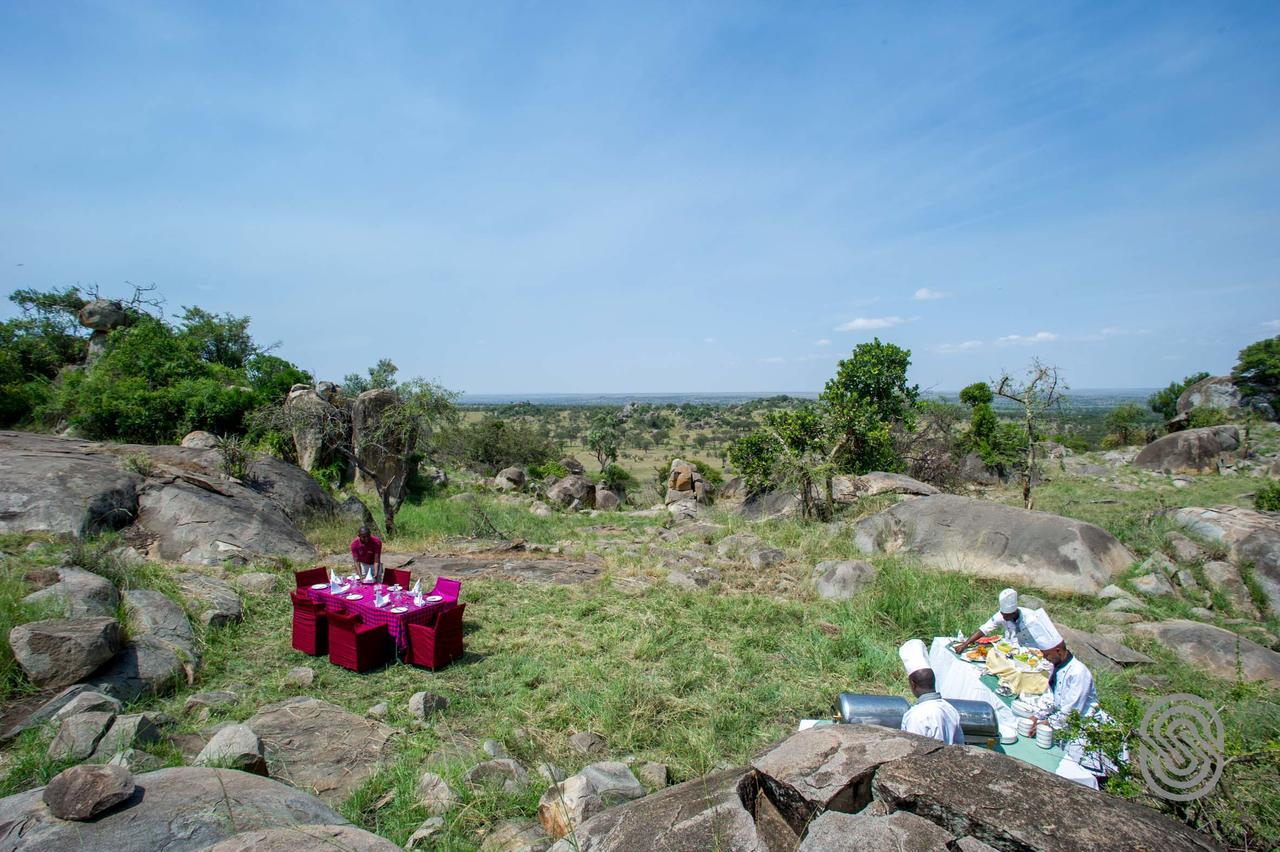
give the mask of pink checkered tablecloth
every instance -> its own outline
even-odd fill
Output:
[[[372,585],[351,583],[346,590],[336,595],[330,594],[327,583],[320,589],[308,588],[307,593],[312,600],[324,604],[327,609],[339,604],[348,611],[359,615],[363,624],[373,626],[386,623],[399,651],[407,646],[409,624],[429,625],[434,622],[436,613],[454,603],[448,600],[430,603],[420,607],[414,605],[411,597],[406,591],[393,596],[393,602],[379,608],[374,606],[374,590]],[[407,606],[407,611],[399,613],[390,611],[397,606]],[[352,594],[360,594],[360,598],[355,600],[347,599]]]

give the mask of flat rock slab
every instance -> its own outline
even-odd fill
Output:
[[[206,852],[303,852],[307,850],[331,850],[335,852],[401,852],[401,848],[377,835],[351,825],[299,825],[286,827],[246,831],[221,841],[209,848]]]
[[[1125,666],[1140,664],[1150,664],[1154,662],[1151,658],[1116,641],[1096,634],[1074,629],[1062,624],[1057,624],[1058,630],[1066,641],[1071,652],[1092,669],[1116,671]]]
[[[1029,849],[1070,852],[1086,849],[1218,849],[1209,839],[1150,808],[1102,793],[1013,759],[980,748],[951,746],[889,763],[879,769],[872,784],[875,798],[893,809],[909,811],[944,828],[955,836],[969,835],[1000,849]],[[992,808],[990,801],[1002,803]]]
[[[326,802],[341,802],[373,774],[387,755],[389,741],[395,730],[377,721],[351,713],[333,704],[311,697],[300,696],[265,706],[245,723],[262,739],[272,776],[301,788],[311,789]]]
[[[277,781],[231,770],[179,767],[134,776],[135,790],[130,798],[92,822],[69,822],[54,817],[42,800],[44,787],[0,799],[0,850],[111,850],[115,852],[153,852],[157,850],[204,849],[239,832],[283,826],[348,825],[346,820],[318,799]]]
[[[1241,448],[1239,432],[1236,426],[1227,425],[1184,430],[1166,435],[1145,446],[1133,460],[1133,466],[1170,474],[1185,474],[1216,473],[1221,462],[1237,458]]]
[[[1137,635],[1160,642],[1183,661],[1216,677],[1226,680],[1236,680],[1237,647],[1239,651],[1239,660],[1244,679],[1262,681],[1272,688],[1280,688],[1280,654],[1251,640],[1223,628],[1188,620],[1170,620],[1161,622],[1146,622],[1132,625],[1131,630]]]
[[[19,625],[11,630],[8,638],[14,655],[20,667],[32,682],[41,687],[65,687],[83,679],[116,654],[123,642],[123,632],[118,620],[110,617],[41,620]]]
[[[713,849],[732,850],[736,852],[766,852],[767,848],[758,834],[752,815],[743,805],[742,784],[751,787],[750,769],[740,767],[724,770],[674,786],[633,802],[607,809],[576,828],[573,836],[557,841],[551,852],[632,852],[644,849],[669,850],[673,852],[696,852]],[[747,791],[754,797],[754,788]]]
[[[436,577],[443,576],[454,578],[496,578],[547,584],[575,584],[595,579],[600,575],[601,567],[589,563],[558,559],[514,559],[508,551],[500,555],[444,556],[426,553],[416,554],[386,554],[383,564],[387,567],[410,569],[415,580],[422,579],[424,591],[430,588]]]
[[[930,852],[948,849],[955,837],[934,823],[903,810],[884,815],[866,813],[848,814],[829,810],[813,820],[797,852]]]
[[[55,569],[60,581],[25,597],[24,602],[37,603],[45,601],[58,601],[63,607],[67,618],[96,617],[115,617],[119,600],[118,592],[110,581],[96,574],[73,567],[62,567]]]
[[[1238,564],[1247,562],[1253,565],[1253,576],[1262,589],[1272,613],[1280,615],[1280,516],[1275,513],[1264,513],[1233,506],[1221,506],[1213,508],[1190,507],[1174,510],[1170,514],[1174,521],[1188,530],[1210,540],[1226,544],[1232,560]]]
[[[944,494],[914,498],[858,522],[854,529],[854,544],[864,553],[902,553],[916,557],[933,568],[1046,589],[1052,592],[1096,595],[1132,564],[1134,557],[1119,541],[1100,527],[1048,513],[1032,511],[975,498]]]
[[[798,839],[814,816],[828,809],[850,812],[859,810],[871,800],[871,778],[878,768],[887,762],[927,753],[942,747],[940,742],[904,732],[863,725],[833,725],[813,728],[794,734],[757,755],[751,762],[763,798],[768,797],[771,812],[784,821]]]
[[[134,521],[143,477],[127,470],[111,455],[91,453],[92,442],[63,439],[31,433],[0,431],[0,532],[44,531],[80,536],[124,528]]]

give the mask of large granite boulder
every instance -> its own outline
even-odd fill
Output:
[[[571,833],[574,828],[605,809],[624,802],[642,798],[646,791],[625,763],[607,761],[588,765],[580,772],[548,788],[541,798],[538,808],[538,818],[547,834],[555,840]]]
[[[1207,378],[1186,387],[1176,402],[1177,413],[1184,415],[1197,408],[1212,408],[1228,411],[1237,411],[1241,408],[1242,400],[1240,392],[1233,382],[1230,376],[1216,376]]]
[[[131,639],[115,657],[91,676],[86,683],[86,688],[103,692],[123,702],[131,702],[143,696],[165,694],[192,675],[193,658],[174,645],[155,635],[143,633]]]
[[[135,639],[142,635],[152,636],[171,645],[189,659],[194,660],[199,657],[194,632],[184,610],[174,601],[159,591],[146,589],[132,589],[125,592],[125,605]]]
[[[758,521],[794,517],[800,513],[802,504],[798,494],[786,492],[765,492],[747,495],[738,511],[747,520]]]
[[[576,474],[570,474],[558,480],[548,491],[547,496],[548,500],[566,507],[570,507],[576,503],[579,508],[591,508],[595,506],[596,485],[584,476]]]
[[[835,476],[832,480],[832,498],[837,503],[852,503],[861,497],[872,496],[888,493],[918,496],[927,496],[940,493],[938,488],[903,474],[887,472],[870,472],[860,476]]]
[[[552,847],[553,852],[647,849],[681,850],[721,849],[754,852],[803,849],[910,850],[918,849],[1009,850],[1065,850],[1118,848],[1214,849],[1213,842],[1152,809],[1090,789],[1004,755],[972,747],[956,746],[877,726],[839,725],[799,732],[758,754],[751,767],[725,770],[601,812]]]
[[[123,304],[119,301],[98,298],[88,301],[79,309],[77,317],[79,322],[83,327],[102,332],[108,332],[129,324],[130,316]]]
[[[893,809],[907,811],[936,823],[956,837],[969,835],[996,848],[1073,852],[1090,849],[1216,849],[1214,842],[1152,809],[1086,787],[1014,759],[976,747],[951,746],[887,763],[876,773],[872,786],[873,797]]]
[[[375,478],[370,477],[361,469],[373,471],[394,502],[401,500],[411,471],[409,461],[415,447],[412,436],[404,439],[398,436],[385,434],[386,430],[381,427],[388,410],[401,403],[395,391],[388,389],[373,389],[361,393],[352,403],[352,447],[360,461],[355,480],[356,487],[366,491],[376,491]]]
[[[186,447],[110,444],[30,433],[0,432],[0,532],[44,531],[85,537],[105,530],[136,528],[140,536],[153,542],[151,555],[162,560],[217,564],[227,558],[285,557],[308,560],[315,552],[294,525],[312,514],[335,511],[337,505],[312,478],[295,466],[268,457],[253,462],[245,484],[223,476],[218,451]],[[150,459],[152,468],[145,477],[126,466],[129,459],[140,454]]]
[[[307,562],[315,557],[315,550],[280,507],[241,484],[187,474],[145,488],[139,498],[138,526],[152,536],[151,555],[165,561],[192,564],[218,565],[229,560],[247,563],[260,558],[275,556]]]
[[[303,471],[310,471],[324,462],[327,438],[332,435],[333,427],[341,421],[338,409],[319,395],[314,388],[303,385],[294,387],[288,394],[284,406],[289,422],[299,466]]]
[[[523,468],[516,466],[512,466],[503,469],[494,477],[494,486],[498,489],[504,491],[519,490],[524,487],[526,480],[526,475]]]
[[[83,449],[91,445],[87,442],[30,433],[0,432],[0,532],[46,532],[85,536],[129,526],[136,517],[141,476],[125,469],[113,456],[90,454]]]
[[[82,680],[115,655],[122,645],[123,637],[121,626],[115,618],[94,617],[74,619],[54,619],[31,622],[14,627],[9,634],[9,642],[18,665],[32,682],[41,687],[64,687]]]
[[[1150,664],[1155,662],[1150,657],[1109,638],[1073,628],[1059,622],[1056,626],[1073,654],[1094,671],[1117,671],[1124,667],[1141,664]]]
[[[377,835],[351,825],[290,825],[281,827],[255,829],[242,832],[208,847],[207,852],[301,852],[305,850],[330,850],[334,852],[401,852],[401,848]]]
[[[914,556],[933,568],[1046,589],[1053,593],[1096,594],[1134,561],[1134,556],[1107,531],[1087,523],[1042,512],[1027,510],[969,497],[942,494],[905,501],[856,523],[853,542],[863,553],[901,553]]]
[[[245,723],[262,739],[272,776],[301,788],[313,790],[327,802],[340,803],[377,770],[387,755],[393,729],[375,720],[356,715],[318,698],[301,696],[264,706]]]
[[[665,504],[669,505],[690,499],[699,504],[707,504],[711,502],[712,488],[695,465],[676,458],[670,466],[666,489]]]
[[[196,602],[200,620],[207,627],[221,627],[241,621],[243,614],[243,607],[238,593],[227,581],[205,575],[188,572],[176,574],[174,578],[186,599]]]
[[[872,779],[882,764],[928,753],[942,747],[941,742],[906,733],[878,727],[858,725],[837,725],[812,728],[795,734],[758,754],[751,762],[759,792],[753,805],[758,830],[771,848],[794,848],[812,820],[826,809],[854,813],[870,803]]]
[[[1236,426],[1226,425],[1185,430],[1166,435],[1145,446],[1132,461],[1134,465],[1145,469],[1170,474],[1191,474],[1216,473],[1222,463],[1233,460],[1239,456],[1241,449],[1240,435]]]
[[[108,580],[96,574],[73,567],[65,566],[55,569],[59,578],[58,582],[30,594],[23,600],[28,603],[39,603],[47,601],[57,601],[67,618],[100,617],[111,617],[115,615],[119,601],[119,595],[114,585]]]
[[[950,849],[955,837],[935,823],[906,811],[880,813],[878,808],[869,808],[856,814],[828,811],[815,819],[809,826],[804,840],[797,848],[797,852],[932,852]]]
[[[285,827],[297,830],[316,825],[346,826],[349,822],[316,798],[277,781],[234,770],[178,767],[132,776],[136,788],[131,796],[90,822],[60,820],[44,802],[45,788],[38,788],[0,799],[0,850],[33,850],[108,849],[114,852],[152,852],[156,850],[203,849],[244,831]]]
[[[1241,672],[1245,680],[1261,681],[1273,689],[1280,688],[1280,654],[1255,642],[1223,628],[1194,621],[1180,619],[1158,622],[1145,622],[1132,625],[1130,629],[1136,635],[1157,641],[1185,662],[1221,679],[1234,681],[1237,676],[1237,654]]]
[[[1238,564],[1247,562],[1253,565],[1253,576],[1262,590],[1273,613],[1280,614],[1280,515],[1230,506],[1221,506],[1214,508],[1200,508],[1192,507],[1173,510],[1170,514],[1173,521],[1184,528],[1209,540],[1224,543],[1228,548],[1231,559]]]
[[[201,430],[197,430],[189,433],[181,440],[179,445],[184,448],[203,449],[216,449],[218,445],[218,440],[217,436],[209,432]]]
[[[744,805],[741,789],[744,785],[754,798],[750,770],[740,767],[725,770],[668,788],[633,802],[607,809],[575,828],[572,836],[559,840],[550,852],[631,852],[643,849],[657,849],[684,852],[717,849],[739,852],[766,852],[767,848],[759,837],[752,814]]]

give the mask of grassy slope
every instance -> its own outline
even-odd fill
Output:
[[[839,526],[815,527],[780,521],[751,527],[762,539],[786,548],[794,561],[762,573],[744,567],[723,570],[724,581],[708,590],[682,592],[664,583],[661,560],[690,545],[655,541],[654,521],[616,517],[534,517],[522,508],[485,501],[486,514],[500,529],[534,543],[560,544],[574,554],[596,549],[599,538],[628,541],[630,546],[606,551],[609,566],[602,581],[569,587],[468,580],[463,589],[468,605],[467,659],[436,674],[404,666],[359,676],[290,650],[285,568],[280,593],[246,600],[245,623],[203,636],[205,664],[195,685],[149,705],[181,717],[184,700],[192,692],[229,686],[240,690],[241,704],[200,724],[183,720],[179,727],[192,730],[225,719],[244,720],[260,705],[287,696],[283,678],[292,666],[311,665],[318,676],[307,692],[361,713],[382,700],[392,708],[389,723],[404,730],[392,761],[341,807],[350,819],[401,844],[427,815],[414,801],[414,786],[430,755],[458,735],[497,738],[529,765],[545,759],[573,772],[584,762],[567,748],[573,732],[592,729],[608,739],[612,756],[633,755],[670,764],[675,781],[692,778],[720,764],[743,762],[756,749],[790,732],[800,717],[825,715],[838,690],[906,693],[894,650],[904,638],[969,631],[990,614],[999,584],[924,571],[894,559],[876,560],[881,574],[867,593],[850,602],[816,601],[803,580],[816,560],[852,556],[848,534]],[[1174,491],[1153,479],[1136,492],[1116,492],[1113,485],[1060,477],[1038,491],[1039,507],[1085,518],[1111,528],[1140,553],[1161,545],[1161,528],[1140,518],[1163,505],[1237,502],[1249,480],[1201,478],[1191,489]],[[1225,709],[1232,736],[1252,742],[1280,733],[1274,699],[1211,681],[1178,663],[1162,648],[1147,648],[1160,659],[1161,690],[1203,693]],[[462,795],[465,804],[447,815],[443,849],[474,849],[482,828],[503,817],[533,815],[540,786],[515,796],[469,791],[458,781],[470,762],[460,758],[430,764]],[[465,503],[439,499],[404,508],[402,548],[439,546],[477,529],[475,514]],[[49,732],[30,732],[4,751],[6,766],[1,793],[41,784],[59,770],[42,759]],[[30,555],[22,550],[23,539],[8,539],[4,584],[10,599],[22,591],[18,565],[56,564],[61,549],[52,545]],[[1264,829],[1280,827],[1274,784],[1242,783],[1234,794]],[[430,727],[412,728],[407,719],[408,697],[423,688],[449,697],[451,709]],[[1083,629],[1095,626],[1095,601],[1057,597],[1050,604],[1056,618]],[[167,587],[162,572],[150,567],[126,570],[103,562],[125,582]],[[1137,675],[1098,676],[1104,697],[1139,693]],[[349,529],[313,530],[317,544],[339,550],[346,546]],[[725,535],[749,526],[724,514]],[[160,754],[171,764],[181,760],[171,747]],[[9,605],[10,623],[27,616]],[[1167,604],[1160,611],[1176,615],[1181,604]],[[1122,504],[1090,502],[1121,498]]]

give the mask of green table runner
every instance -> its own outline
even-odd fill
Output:
[[[1009,744],[997,743],[993,750],[1021,760],[1054,773],[1065,754],[1064,748],[1057,744],[1047,749],[1042,748],[1036,744],[1034,737],[1030,738],[1019,736],[1017,742]],[[992,674],[982,674],[979,678],[992,694],[1007,706],[1011,706],[1015,696],[1005,696],[998,691],[999,679]],[[955,657],[967,666],[972,664],[952,652]]]

